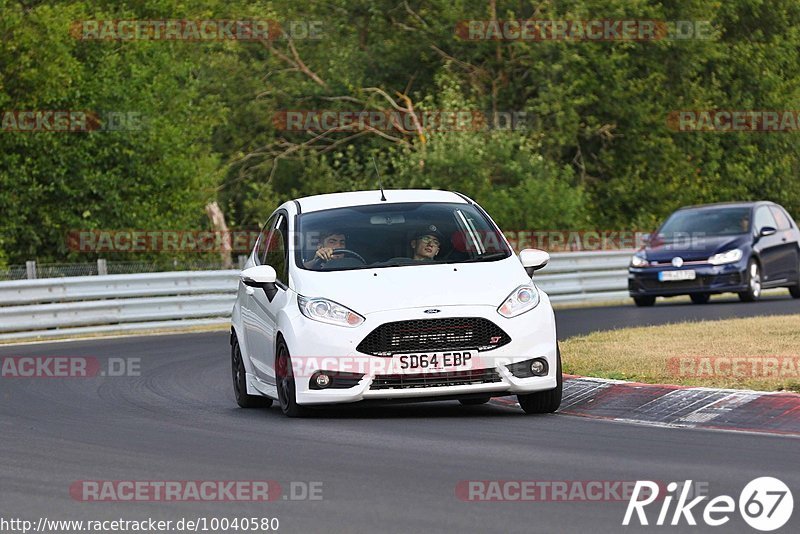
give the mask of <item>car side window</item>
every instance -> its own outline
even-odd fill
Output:
[[[766,227],[770,227],[777,228],[777,222],[768,208],[763,206],[758,208],[755,215],[755,228],[756,232],[761,232],[762,228]]]
[[[276,279],[288,287],[288,269],[286,240],[287,230],[287,222],[286,217],[282,214],[278,214],[275,226],[270,233],[265,257],[263,263],[272,266],[276,272]]]
[[[277,220],[278,214],[275,214],[270,217],[263,227],[256,246],[256,251],[255,260],[257,264],[264,264],[264,258],[265,258],[268,246],[268,240],[269,234]]]
[[[791,228],[791,224],[788,219],[788,218],[781,208],[772,206],[770,209],[777,223],[776,229],[781,230],[787,230]]]

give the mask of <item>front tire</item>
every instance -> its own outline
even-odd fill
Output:
[[[276,349],[275,367],[278,396],[281,409],[284,415],[291,417],[302,417],[308,414],[308,409],[297,404],[296,399],[296,388],[290,354],[286,345],[283,339],[279,339]]]
[[[656,296],[637,296],[632,298],[633,299],[637,307],[649,307],[654,305],[656,300]]]
[[[246,370],[243,361],[240,347],[237,339],[234,339],[231,349],[232,375],[235,398],[238,405],[242,408],[267,408],[271,406],[273,401],[267,397],[250,395],[247,393],[246,378]]]
[[[791,286],[788,288],[791,296],[796,299],[800,299],[800,264],[798,264],[798,270],[797,274],[798,282],[796,285]]]
[[[738,293],[739,299],[744,302],[752,302],[758,300],[761,295],[761,275],[759,263],[754,259],[749,260],[746,274],[748,281],[748,290]]]
[[[563,390],[563,382],[560,350],[557,346],[557,367],[556,371],[557,385],[554,389],[522,395],[518,395],[518,402],[526,414],[534,414],[553,413],[558,409],[561,403]]]

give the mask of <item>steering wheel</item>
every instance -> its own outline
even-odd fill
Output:
[[[355,252],[351,250],[347,249],[334,249],[331,254],[341,254],[355,258],[362,262],[365,266],[367,264],[366,260],[362,256]]]

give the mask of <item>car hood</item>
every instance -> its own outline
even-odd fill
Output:
[[[504,299],[518,286],[530,282],[517,256],[513,255],[503,260],[487,262],[393,267],[326,272],[298,270],[292,281],[294,290],[301,295],[308,297],[324,297],[346,306],[363,315],[380,311],[407,308],[465,305],[487,305],[499,307]]]
[[[680,257],[687,261],[703,261],[717,253],[746,246],[750,241],[749,233],[744,235],[688,237],[672,241],[660,239],[657,236],[644,248],[648,261],[669,262],[675,257]]]

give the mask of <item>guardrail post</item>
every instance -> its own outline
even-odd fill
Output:
[[[37,279],[36,263],[35,261],[26,261],[26,267],[27,279]]]
[[[99,276],[103,276],[108,275],[107,265],[107,261],[104,259],[98,259],[97,262],[97,272]]]

